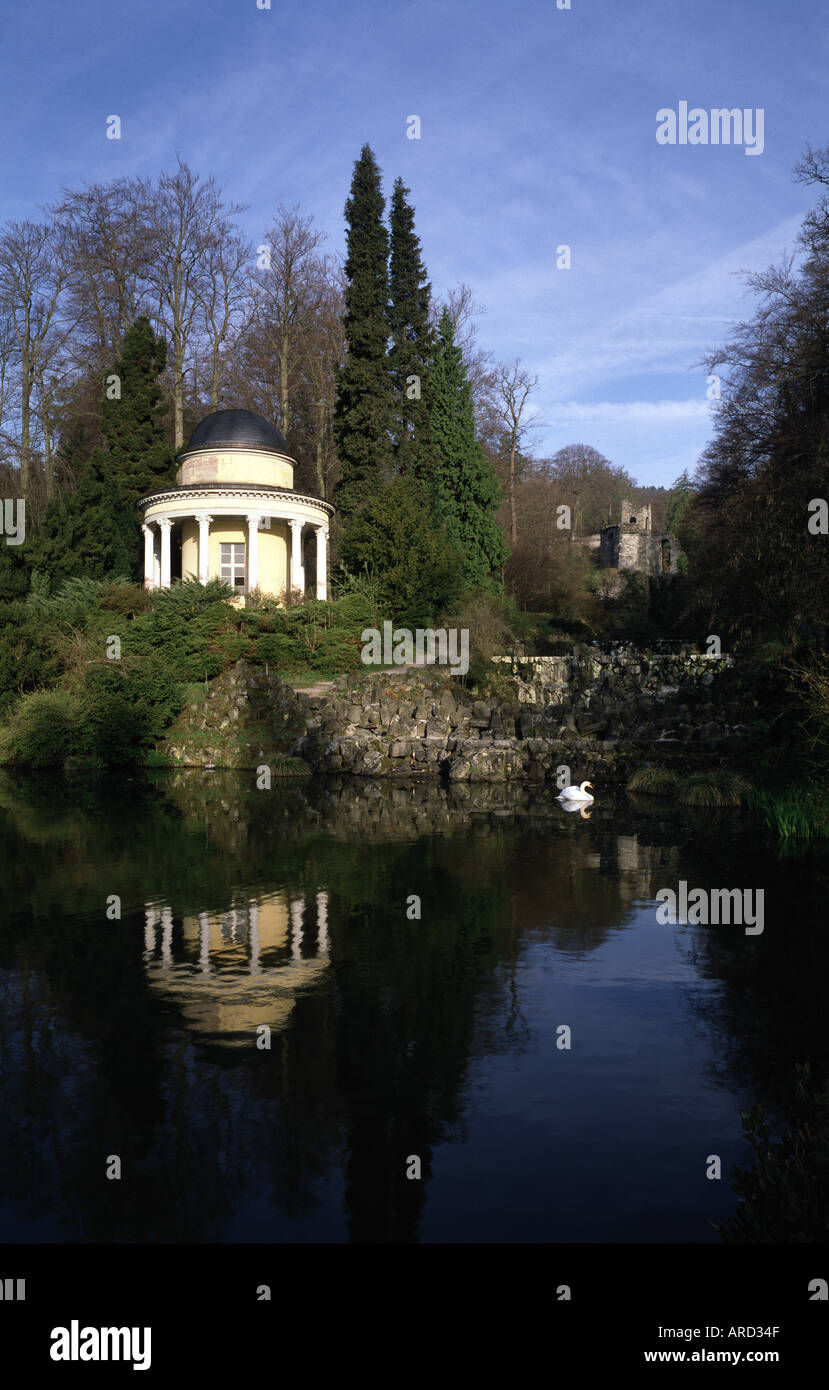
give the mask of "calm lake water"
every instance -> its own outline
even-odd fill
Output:
[[[792,1084],[793,1063],[825,1055],[826,868],[781,861],[736,816],[683,812],[620,796],[601,797],[590,819],[564,812],[547,791],[390,786],[379,783],[290,783],[257,792],[253,776],[192,772],[88,784],[4,779],[0,784],[0,1239],[11,1241],[564,1241],[719,1242],[711,1225],[735,1209],[729,1170],[749,1159],[738,1111],[759,1100],[777,1114]],[[765,889],[765,931],[748,937],[741,926],[658,925],[654,894],[683,880],[693,886]],[[706,1179],[706,1158],[721,1157],[723,1180]],[[106,1180],[110,1155],[121,1158],[121,1181]]]

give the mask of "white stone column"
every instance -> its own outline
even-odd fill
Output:
[[[248,590],[257,588],[259,583],[258,570],[258,528],[261,514],[254,512],[247,514],[248,532],[248,571],[247,586]]]
[[[172,520],[168,518],[162,518],[159,523],[161,534],[161,574],[160,587],[165,588],[170,588],[171,582],[171,534]]]
[[[327,550],[328,528],[323,526],[316,526],[316,596],[318,600],[325,600],[327,596]]]
[[[304,594],[305,586],[305,580],[302,559],[302,521],[297,519],[290,519],[292,541],[291,556],[291,573],[290,586],[292,590],[297,589]]]
[[[214,518],[205,512],[196,512],[195,516],[199,526],[198,550],[198,580],[203,585],[207,585],[209,577],[209,526]]]
[[[144,587],[151,590],[154,586],[154,534],[149,524],[141,524],[144,537]]]

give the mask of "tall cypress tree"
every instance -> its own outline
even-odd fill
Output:
[[[378,487],[386,485],[392,474],[392,448],[393,400],[388,365],[388,233],[383,222],[384,203],[378,165],[368,144],[355,164],[350,196],[344,208],[348,225],[344,329],[347,343],[346,357],[339,373],[333,425],[341,471],[334,499],[347,532],[349,517],[361,508]]]
[[[32,565],[61,579],[77,575],[101,578],[123,574],[139,580],[143,568],[140,523],[135,503],[141,495],[174,479],[174,459],[158,420],[168,411],[156,379],[165,366],[166,350],[163,340],[156,339],[147,318],[138,318],[125,335],[123,351],[107,381],[101,413],[101,426],[108,448],[96,448],[74,465],[76,484],[70,495],[55,499],[46,509],[41,527],[33,543]],[[63,455],[72,466],[73,442],[69,440]]]
[[[508,552],[507,542],[494,517],[500,500],[500,489],[494,469],[476,438],[471,392],[460,348],[455,344],[453,322],[445,308],[439,321],[437,340],[430,377],[429,405],[432,440],[437,459],[428,476],[435,513],[444,523],[462,558],[464,580],[467,584],[500,589],[500,571]]]
[[[390,292],[389,325],[391,338],[389,369],[394,393],[394,440],[396,469],[399,474],[425,476],[433,460],[427,399],[427,380],[430,360],[434,350],[433,334],[429,322],[429,306],[431,290],[422,261],[420,243],[414,229],[414,211],[407,199],[408,190],[398,176],[394,186],[390,207]]]
[[[162,395],[159,379],[166,365],[167,352],[164,340],[155,337],[147,317],[138,317],[125,335],[122,353],[114,368],[120,383],[120,398],[115,394],[105,396],[101,416],[102,431],[107,441],[111,471],[116,475],[127,504],[132,507],[142,495],[173,479],[173,456],[160,423],[169,408]]]

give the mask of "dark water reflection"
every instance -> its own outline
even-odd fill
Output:
[[[734,1209],[728,1171],[747,1157],[737,1110],[759,1099],[775,1110],[785,1102],[794,1061],[825,1059],[826,868],[777,862],[735,818],[692,815],[604,798],[588,820],[564,813],[547,793],[523,790],[303,783],[257,792],[248,776],[190,773],[91,787],[4,780],[0,786],[0,1108],[0,1238],[9,1241],[718,1240],[710,1225]],[[653,895],[681,879],[700,886],[765,888],[765,933],[748,938],[739,927],[658,926]],[[706,1157],[722,1158],[723,1182],[706,1180]],[[112,1154],[122,1159],[121,1181],[104,1176]],[[411,1155],[421,1159],[422,1179],[405,1176]],[[411,894],[421,898],[420,921],[406,915]],[[106,917],[113,894],[121,900],[121,919]],[[572,1029],[572,1048],[559,1047],[561,1024]]]

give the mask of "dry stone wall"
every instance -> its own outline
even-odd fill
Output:
[[[730,658],[710,658],[689,650],[673,654],[656,654],[625,647],[604,651],[596,647],[581,647],[568,656],[496,660],[498,698],[476,699],[454,678],[440,672],[385,672],[360,678],[342,677],[329,693],[312,701],[306,731],[293,750],[317,771],[374,776],[444,776],[453,782],[523,778],[535,781],[555,780],[558,767],[569,766],[574,781],[602,771],[605,776],[622,777],[642,761],[643,751],[658,743],[663,754],[693,746],[701,758],[746,733],[752,712],[751,698]]]
[[[750,685],[731,658],[709,658],[689,649],[668,655],[624,647],[581,646],[566,656],[495,660],[495,695],[477,698],[456,679],[437,667],[351,674],[316,692],[296,692],[272,675],[242,662],[212,683],[203,701],[194,702],[170,731],[165,748],[173,764],[243,768],[273,763],[283,772],[310,768],[314,773],[401,778],[443,778],[452,783],[524,780],[537,783],[555,780],[559,767],[569,767],[573,782],[600,775],[605,781],[625,778],[649,753],[695,755],[701,763],[748,733],[757,709]]]

